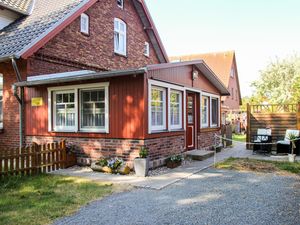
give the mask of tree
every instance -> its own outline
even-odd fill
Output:
[[[265,70],[261,71],[260,78],[252,83],[252,85],[256,90],[253,97],[258,100],[262,103],[267,102],[270,104],[279,104],[296,103],[300,101],[300,57],[296,56],[292,56],[282,60],[278,59],[274,62],[270,63]]]

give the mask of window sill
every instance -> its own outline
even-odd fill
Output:
[[[186,131],[182,128],[173,128],[175,129],[170,129],[170,132],[175,132]]]
[[[163,133],[169,132],[170,131],[163,129],[165,130],[152,130],[150,134],[154,134]]]
[[[121,57],[123,57],[127,59],[129,57],[125,54],[119,53],[118,52],[114,52],[115,55]]]
[[[110,133],[106,131],[97,131],[93,130],[89,131],[85,130],[86,131],[81,130],[79,131],[50,131],[48,132],[55,133],[75,133],[80,134],[80,133],[84,134],[89,133],[106,134]]]
[[[80,32],[83,36],[90,37],[90,33]]]

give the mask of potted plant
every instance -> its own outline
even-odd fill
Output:
[[[137,176],[144,177],[148,175],[149,167],[149,156],[148,158],[149,153],[148,148],[147,148],[143,146],[143,148],[142,146],[139,153],[139,157],[134,159],[134,169]]]
[[[175,168],[179,166],[180,166],[183,159],[184,158],[180,155],[174,155],[166,159],[166,166],[169,168]]]
[[[76,152],[76,145],[75,145],[72,143],[67,142],[66,145],[66,168],[68,168],[76,165],[77,164],[77,160],[75,152]]]
[[[288,138],[291,142],[292,146],[291,147],[291,153],[289,154],[288,155],[289,162],[293,162],[291,163],[295,162],[296,154],[294,154],[294,150],[296,147],[295,140],[299,137],[293,133],[290,133],[288,136]]]

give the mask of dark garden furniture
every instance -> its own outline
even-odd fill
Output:
[[[299,130],[286,130],[286,133],[284,139],[282,140],[277,141],[276,146],[277,144],[277,154],[290,154],[292,149],[292,143],[289,139],[289,136],[292,132],[295,136],[299,137]],[[300,140],[296,140],[295,142],[296,148],[294,150],[294,154],[300,155]]]
[[[254,143],[253,146],[253,153],[259,153],[270,154],[272,149],[272,135],[271,137],[272,130],[268,128],[264,128],[266,129],[258,129],[256,135],[252,135],[251,140],[252,143]],[[268,144],[269,143],[271,144]]]

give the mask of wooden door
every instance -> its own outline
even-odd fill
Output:
[[[196,149],[195,148],[195,134],[196,130],[195,109],[195,97],[196,97],[194,93],[187,93],[186,118],[187,116],[186,121],[187,126],[186,129],[186,146],[188,150]]]

